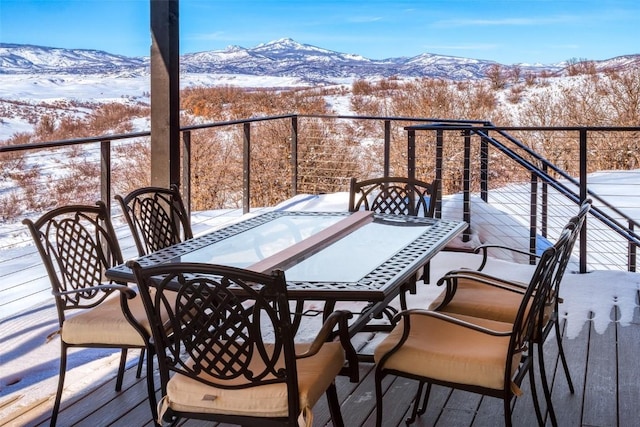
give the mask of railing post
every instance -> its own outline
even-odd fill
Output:
[[[101,199],[105,204],[110,216],[111,214],[111,145],[109,140],[100,142],[101,164],[101,182],[100,195]]]
[[[436,201],[436,212],[435,216],[439,218],[441,217],[442,207],[442,192],[443,156],[443,130],[436,130],[435,170],[435,178],[438,184],[438,197]]]
[[[628,272],[636,272],[637,252],[637,247],[630,239],[628,242]],[[634,227],[634,222],[629,220],[629,230],[633,235]]]
[[[291,157],[292,179],[292,197],[297,196],[298,172],[298,117],[294,115],[291,119]]]
[[[542,206],[541,221],[541,234],[546,238],[548,235],[548,185],[547,181],[543,180],[542,185],[541,208]],[[548,176],[548,165],[544,163],[543,168],[543,172]]]
[[[480,149],[480,194],[481,198],[484,202],[488,202],[488,191],[489,187],[488,183],[489,179],[489,175],[488,171],[489,167],[489,146],[488,142],[484,136],[481,136]],[[487,136],[489,131],[486,131]]]
[[[529,263],[535,265],[537,257],[533,255],[537,253],[537,235],[536,231],[537,227],[537,220],[538,178],[536,174],[532,172],[531,174],[530,191],[530,216],[529,235],[530,241],[529,252],[531,253]]]
[[[471,223],[470,200],[470,166],[471,144],[471,134],[469,130],[463,130],[464,142],[463,176],[463,218],[466,223],[470,225]],[[462,242],[468,242],[470,239],[471,227],[469,226],[464,230],[462,237]]]
[[[415,130],[413,129],[409,129],[408,132],[407,158],[407,176],[411,179],[415,179],[415,143],[416,145]]]
[[[250,155],[251,146],[250,127],[250,123],[246,122],[243,126],[243,196],[243,213],[245,214],[250,211]]]
[[[191,131],[183,131],[183,146],[182,169],[182,187],[181,191],[183,199],[185,203],[185,208],[187,211],[188,216],[190,219],[192,205],[191,200]]]
[[[385,177],[390,177],[390,153],[391,131],[391,120],[384,120],[384,160],[383,173]]]
[[[580,157],[579,161],[580,165],[580,203],[584,202],[587,198],[587,130],[583,128],[579,130]],[[588,218],[586,218],[580,232],[579,259],[579,273],[587,273],[587,234]]]

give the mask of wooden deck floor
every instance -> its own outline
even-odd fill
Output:
[[[573,339],[563,338],[576,391],[570,395],[561,367],[557,374],[557,350],[552,339],[545,345],[553,389],[553,398],[560,426],[638,426],[640,421],[640,308],[636,306],[633,321],[630,325],[623,326],[613,320],[604,333],[595,332],[592,322],[586,322],[579,335]],[[74,395],[64,394],[58,426],[151,426],[151,417],[146,398],[145,378],[136,379],[133,367],[125,376],[125,385],[120,393],[114,392],[115,370],[102,382],[83,389]],[[434,387],[427,412],[416,421],[415,426],[501,426],[503,419],[502,401],[492,398],[482,398],[471,393],[455,391],[441,387]],[[346,426],[373,426],[375,417],[375,394],[373,384],[373,364],[363,363],[360,368],[362,380],[355,385],[342,378],[338,379],[338,393],[342,403],[342,411]],[[412,381],[388,376],[385,382],[384,426],[402,426],[409,410],[417,387]],[[0,420],[0,425],[21,426],[48,426],[52,401],[49,399],[17,412],[8,420]],[[524,395],[516,400],[513,413],[514,426],[536,426],[529,385],[523,385]],[[314,407],[314,426],[332,426],[324,398]],[[367,343],[372,336],[358,336],[360,343]],[[201,422],[187,421],[184,426],[206,425]],[[615,307],[610,319],[618,319]],[[0,400],[0,408],[11,403]]]

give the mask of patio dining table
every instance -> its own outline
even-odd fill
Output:
[[[266,272],[281,268],[285,273],[289,298],[298,302],[324,301],[324,317],[331,313],[336,302],[345,301],[367,302],[366,306],[349,326],[351,336],[363,330],[371,320],[385,311],[392,300],[405,292],[410,278],[448,243],[466,228],[466,222],[408,216],[383,214],[362,211],[353,213],[343,212],[271,211],[201,235],[136,259],[144,267],[163,263],[200,262],[220,264]],[[134,282],[133,274],[125,263],[109,269],[106,273],[108,278],[118,281]]]

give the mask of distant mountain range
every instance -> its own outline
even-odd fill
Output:
[[[342,78],[411,77],[426,77],[459,80],[485,78],[488,70],[497,64],[506,67],[514,67],[491,61],[425,53],[414,57],[403,57],[375,60],[352,54],[347,54],[299,43],[291,39],[285,38],[249,48],[230,46],[222,50],[185,54],[181,56],[181,73],[228,74],[240,74],[258,76],[296,77],[306,82],[324,82]],[[149,73],[149,57],[128,57],[95,50],[79,49],[66,49],[27,45],[0,43],[0,74],[96,74],[141,75]],[[640,55],[629,55],[602,61],[594,61],[598,69],[640,66]],[[567,63],[553,64],[514,64],[523,72],[533,71],[538,72],[545,71],[551,74],[562,73]]]

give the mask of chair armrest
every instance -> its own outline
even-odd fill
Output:
[[[498,278],[477,272],[470,272],[463,270],[455,270],[446,274],[438,280],[437,285],[441,287],[444,282],[447,282],[447,286],[449,289],[449,283],[453,282],[457,279],[465,279],[474,281],[476,283],[498,288],[517,293],[522,294],[526,292],[527,285],[518,282],[514,282]]]
[[[488,328],[466,321],[454,317],[443,313],[430,310],[420,309],[409,309],[400,312],[395,316],[394,320],[398,322],[401,318],[405,318],[408,322],[406,324],[410,325],[409,317],[415,315],[432,317],[446,322],[455,324],[466,328],[475,330],[479,332],[495,336],[509,336],[512,334],[512,330],[506,331],[498,331]]]
[[[313,341],[307,351],[296,356],[296,358],[305,358],[315,355],[328,340],[332,337],[335,326],[338,325],[338,336],[341,344],[344,349],[346,358],[348,363],[348,367],[346,373],[350,378],[350,382],[358,382],[359,378],[358,359],[357,354],[351,342],[348,329],[348,320],[354,316],[351,312],[344,310],[338,310],[331,313],[327,318]]]
[[[446,284],[445,294],[441,302],[434,310],[439,310],[449,304],[454,297],[457,290],[457,283],[458,279],[464,279],[471,280],[475,283],[505,290],[523,295],[526,291],[526,286],[520,283],[516,283],[497,278],[480,272],[462,269],[464,270],[454,270],[446,274],[438,280],[436,285],[439,286]]]
[[[131,299],[135,297],[137,293],[133,289],[126,285],[116,284],[100,284],[102,285],[86,287],[80,289],[76,289],[57,292],[52,290],[52,294],[61,296],[70,295],[81,293],[85,293],[95,291],[119,291],[125,295],[127,299]]]
[[[473,252],[477,254],[482,252],[482,260],[481,264],[476,271],[482,271],[486,265],[488,256],[488,249],[498,249],[505,250],[529,256],[533,256],[539,258],[540,256],[536,254],[529,251],[519,249],[497,244],[484,244],[476,247]]]
[[[498,285],[499,286],[508,286],[525,291],[529,285],[526,283],[514,280],[510,280],[498,277],[480,271],[463,268],[461,269],[454,269],[445,274],[442,278],[455,276],[469,278],[473,277],[476,280],[489,283],[490,282]],[[443,284],[439,281],[438,281],[437,285]]]

